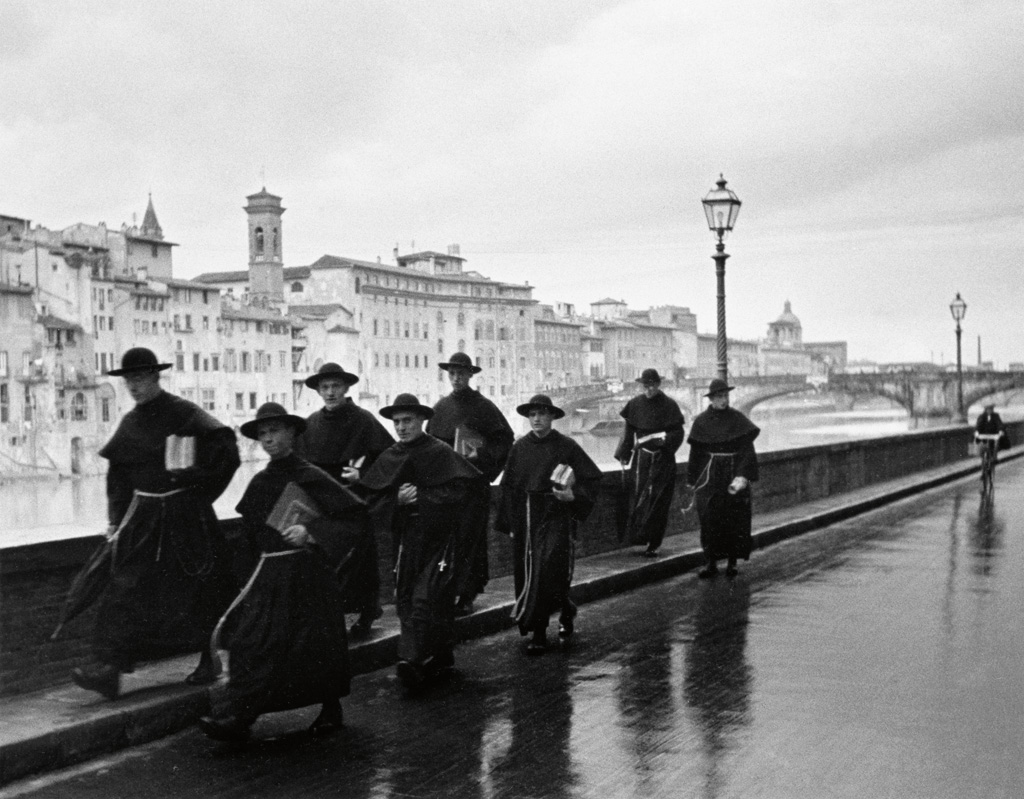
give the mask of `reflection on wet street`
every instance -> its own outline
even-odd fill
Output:
[[[196,731],[35,784],[37,796],[275,796],[544,798],[599,797],[929,797],[1018,797],[1024,780],[1024,636],[1024,462],[1000,466],[994,501],[983,501],[973,478],[754,554],[736,580],[699,581],[693,574],[581,608],[576,642],[538,658],[527,658],[515,631],[464,645],[457,651],[458,675],[420,700],[400,700],[390,670],[359,677],[345,705],[346,729],[332,740],[309,740],[303,732],[315,710],[265,717],[254,730],[258,740],[240,751],[214,747]]]

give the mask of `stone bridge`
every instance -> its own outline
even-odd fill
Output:
[[[872,374],[839,374],[830,376],[827,387],[830,392],[841,392],[855,397],[868,395],[885,397],[903,406],[913,417],[958,416],[958,381],[956,373],[925,373],[909,371]],[[971,371],[963,373],[963,404],[965,412],[973,404],[985,398],[1007,390],[1024,389],[1024,372]]]
[[[776,397],[815,391],[815,386],[809,383],[806,376],[798,375],[730,377],[729,382],[735,389],[730,396],[730,405],[747,415],[757,404]],[[663,391],[677,400],[690,419],[710,404],[705,397],[710,382],[709,378],[679,380],[672,384],[662,384]]]

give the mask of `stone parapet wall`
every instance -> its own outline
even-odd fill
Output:
[[[0,549],[0,696],[21,693],[64,682],[71,667],[90,661],[89,639],[95,618],[95,607],[70,623],[53,642],[49,638],[56,626],[62,601],[74,576],[103,539],[95,536]],[[755,514],[813,501],[966,459],[973,429],[961,426],[920,431],[890,437],[771,452],[760,455],[761,477],[754,494]],[[595,511],[580,532],[577,555],[581,557],[620,548],[616,525],[616,504],[623,480],[618,472],[606,472]],[[490,570],[493,577],[511,574],[511,542],[492,530],[490,534]],[[685,464],[680,464],[675,498],[667,535],[674,535],[696,526],[695,514],[679,513],[687,493],[677,489],[685,483]],[[383,599],[389,601],[393,591],[390,535],[382,531],[379,535]],[[1007,425],[1013,445],[1024,443],[1024,421]],[[221,522],[229,541],[240,532],[237,519]]]

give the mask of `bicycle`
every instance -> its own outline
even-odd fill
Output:
[[[996,434],[976,434],[975,439],[979,444],[981,463],[981,494],[987,494],[993,491],[995,466],[997,461],[997,450],[998,442],[1003,433]]]

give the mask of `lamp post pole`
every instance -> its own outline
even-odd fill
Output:
[[[951,312],[956,324],[955,328],[957,352],[957,405],[958,421],[965,422],[966,418],[963,396],[963,382],[961,342],[962,334],[961,322],[966,313],[967,305],[958,292],[950,307]]]
[[[727,182],[720,173],[720,178],[716,183],[716,188],[711,190],[702,201],[710,230],[717,236],[716,253],[711,256],[715,262],[717,285],[717,375],[720,379],[728,381],[728,365],[725,298],[725,262],[730,257],[725,251],[724,239],[727,233],[733,229],[741,204],[737,195],[726,187]]]
[[[724,252],[725,245],[720,237],[716,246],[716,252],[712,257],[715,263],[717,286],[717,377],[728,382],[728,366],[726,320],[725,291],[725,264],[730,255]]]

